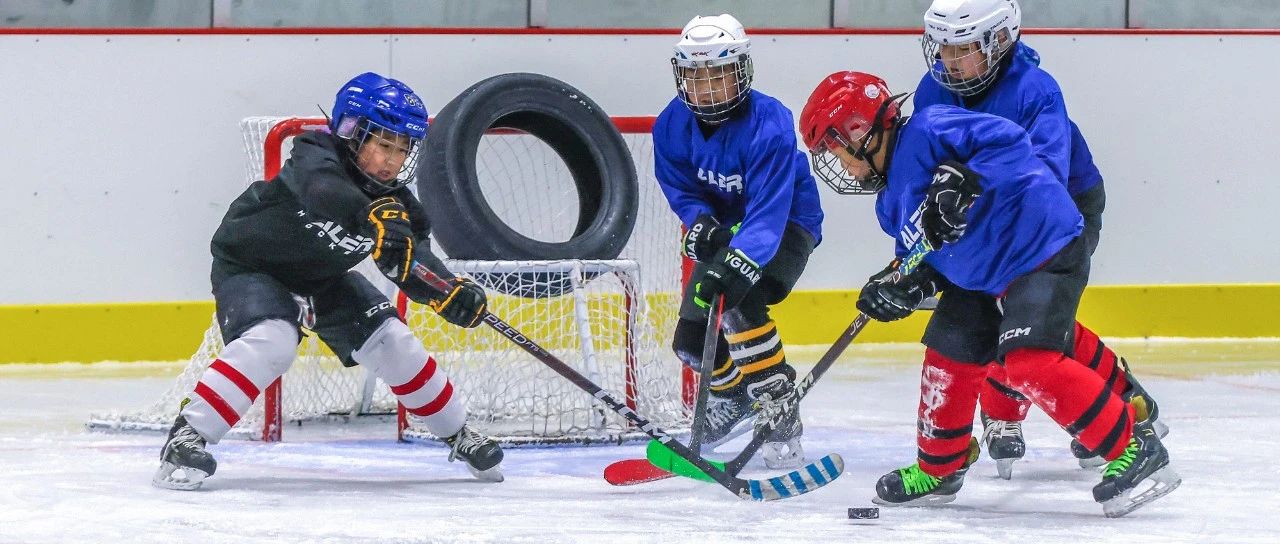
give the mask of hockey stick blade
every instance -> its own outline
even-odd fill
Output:
[[[825,457],[820,466],[800,475],[799,471],[766,480],[746,480],[730,475],[708,462],[636,412],[614,396],[581,374],[547,350],[491,312],[486,310],[481,314],[484,323],[616,413],[652,438],[668,446],[678,455],[688,461],[723,487],[740,498],[765,501],[794,497],[819,488],[838,477],[843,471],[843,461],[836,455]],[[415,261],[410,271],[413,275],[442,293],[446,292],[450,285],[424,265]]]
[[[673,473],[653,465],[648,459],[624,459],[610,464],[605,467],[603,474],[605,480],[612,485],[619,486],[625,486],[645,483],[667,479],[676,476]],[[710,481],[710,477],[706,478]]]

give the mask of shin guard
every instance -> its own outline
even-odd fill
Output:
[[[1132,431],[1133,417],[1131,407],[1112,391],[1119,374],[1113,373],[1109,380],[1105,380],[1084,365],[1058,351],[1030,348],[1019,348],[1005,355],[1005,365],[1011,385],[1029,398],[1048,415],[1089,450],[1101,453],[1104,458],[1111,459],[1119,455],[1128,443]]]
[[[1003,365],[994,362],[987,365],[987,374],[982,384],[979,395],[979,403],[982,412],[992,419],[1004,421],[1019,422],[1025,419],[1031,403],[1026,397],[1007,385],[1008,381],[1007,374]]]
[[[985,364],[955,360],[927,347],[922,370],[918,411],[918,463],[924,472],[936,478],[942,478],[953,474],[963,466],[967,458],[969,444],[973,431],[974,409],[978,399],[979,388],[987,372]]]
[[[193,392],[184,402],[180,412],[191,426],[210,443],[217,443],[240,419],[249,409],[260,393],[287,370],[296,356],[299,338],[296,326],[283,320],[271,319],[254,324],[225,346],[218,357],[202,375]]]
[[[455,393],[447,375],[426,352],[422,344],[401,320],[392,318],[385,321],[366,341],[360,348],[352,352],[352,358],[384,381],[410,414],[421,417],[428,430],[436,436],[442,438],[454,435],[462,428],[466,418],[466,409],[463,399]]]

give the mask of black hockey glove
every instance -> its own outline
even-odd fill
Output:
[[[862,289],[856,305],[858,309],[873,319],[884,322],[896,321],[907,317],[919,307],[924,300],[938,293],[942,284],[940,275],[930,266],[925,263],[920,264],[915,271],[905,276],[897,276],[896,271],[900,261],[896,258],[885,270],[872,276]]]
[[[706,268],[702,276],[694,286],[695,292],[694,302],[701,308],[711,311],[711,303],[717,294],[723,296],[725,310],[736,307],[745,297],[747,293],[761,278],[760,267],[739,250],[730,247],[726,247],[717,252],[713,261]]]
[[[740,223],[730,228],[723,228],[715,218],[708,214],[704,214],[699,216],[687,230],[682,241],[682,255],[696,262],[712,257],[720,250],[727,246],[739,228]]]
[[[457,277],[450,281],[453,285],[451,290],[428,301],[427,305],[435,311],[440,317],[453,324],[466,328],[472,328],[480,324],[486,308],[487,298],[484,289],[468,278]]]
[[[371,256],[377,266],[385,276],[397,283],[404,283],[409,277],[413,253],[414,237],[405,206],[394,197],[382,197],[368,204],[366,215],[374,242]]]
[[[927,193],[922,219],[923,232],[931,246],[935,249],[941,248],[942,244],[956,242],[965,232],[968,225],[967,212],[980,192],[980,176],[965,165],[955,161],[946,161],[937,167]]]

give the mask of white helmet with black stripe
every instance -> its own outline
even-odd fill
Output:
[[[922,43],[925,60],[933,78],[944,87],[962,96],[972,96],[982,93],[994,83],[998,76],[1005,56],[1019,39],[1021,26],[1021,10],[1016,0],[934,0],[924,15],[924,33]]]
[[[750,41],[742,24],[731,15],[722,14],[715,16],[696,16],[684,27],[679,42],[675,45],[671,61],[679,97],[700,120],[709,124],[719,124],[729,119],[735,110],[746,101],[752,83],[753,71],[750,55]]]

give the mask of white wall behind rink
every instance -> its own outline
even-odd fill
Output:
[[[307,35],[39,36],[5,35],[0,36],[0,96],[7,128],[0,134],[3,180],[0,184],[0,217],[7,235],[7,255],[0,267],[0,304],[150,301],[208,299],[209,238],[229,203],[244,187],[244,161],[237,121],[251,115],[315,114],[331,107],[333,93],[349,76],[368,70],[390,73],[419,90],[433,113],[464,88],[486,76],[513,71],[541,72],[571,82],[615,115],[656,114],[674,94],[667,54],[674,37],[646,35]],[[1275,206],[1280,200],[1275,161],[1280,112],[1274,92],[1277,79],[1258,66],[1280,56],[1280,39],[1263,36],[1026,35],[1064,87],[1070,112],[1089,139],[1107,182],[1109,200],[1102,243],[1094,262],[1094,284],[1273,282],[1280,278]],[[853,68],[883,75],[895,91],[913,88],[924,68],[917,38],[909,35],[759,35],[754,44],[758,88],[798,110],[814,85],[828,72]],[[799,285],[803,289],[857,287],[890,258],[891,241],[877,230],[868,197],[838,197],[822,186],[826,236]]]

